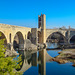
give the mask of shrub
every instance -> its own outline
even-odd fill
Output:
[[[4,40],[6,39],[0,39],[0,75],[22,75],[22,72],[19,72],[14,69],[20,68],[21,63],[22,64],[21,60],[21,56],[17,58],[19,59],[17,60],[15,60],[14,57],[5,57],[5,53],[6,49],[3,44],[4,44]],[[0,36],[1,38],[1,34],[0,32]],[[19,64],[18,65],[18,63],[19,63]]]

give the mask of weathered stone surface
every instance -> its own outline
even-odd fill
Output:
[[[71,62],[75,63],[75,49],[66,49],[64,50],[59,52],[59,55],[54,58],[50,59],[50,61],[55,61],[62,64],[62,63],[66,63],[70,61]]]
[[[36,45],[32,44],[30,40],[28,39],[26,39],[25,42],[25,50],[40,50],[46,48],[46,45],[44,44],[38,44]]]
[[[46,44],[40,44],[40,42],[37,46],[37,47],[39,50],[42,49],[46,48]]]
[[[36,45],[38,42],[38,29],[36,28],[32,28],[31,31],[31,42]]]
[[[75,49],[66,49],[62,51],[61,51],[59,55],[58,54],[57,58],[66,58],[70,57],[71,58],[75,58]]]
[[[37,46],[31,43],[32,42],[28,39],[26,39],[25,42],[25,50],[37,50]]]
[[[57,58],[53,58],[49,60],[51,61],[55,61],[61,64],[67,63],[69,61],[62,59]]]
[[[66,49],[62,51],[61,52],[57,57],[56,55],[56,59],[61,59],[69,61],[67,62],[71,62],[75,63],[75,49]],[[61,61],[62,63],[62,60],[60,60]],[[64,62],[65,61],[63,61],[63,62]]]
[[[20,54],[15,51],[16,50],[9,51],[11,50],[6,50],[5,55],[5,57],[10,56],[16,56]]]
[[[22,35],[24,40],[27,39],[28,32],[31,32],[31,28],[18,26],[13,25],[1,24],[0,25],[0,32],[4,34],[5,38],[3,39],[6,39],[7,44],[10,43],[12,43],[11,48],[11,50],[13,50],[13,46],[14,38],[16,34],[16,33],[20,32]],[[20,42],[20,44],[22,44],[24,43],[21,43],[21,39]],[[11,37],[10,39],[10,35],[11,33]],[[19,34],[18,36],[20,36]]]
[[[54,61],[59,62],[57,63],[63,64],[69,62],[67,60],[55,58]]]

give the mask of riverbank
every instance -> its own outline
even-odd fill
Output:
[[[74,67],[75,67],[75,49],[65,49],[63,50],[59,52],[58,51],[59,55],[55,57],[50,59],[50,61],[55,61],[61,64],[67,63],[68,62],[72,62]]]

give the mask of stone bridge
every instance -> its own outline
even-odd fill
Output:
[[[42,16],[38,16],[38,29],[40,30],[38,34],[39,36],[38,35],[40,43],[43,41],[44,41],[44,44],[50,37],[51,39],[52,34],[59,34],[62,40],[63,38],[64,42],[68,42],[68,44],[73,37],[74,39],[75,33],[75,29],[71,29],[69,26],[69,29],[60,29],[62,28],[58,29],[60,28],[56,29],[46,29],[46,16],[43,14],[40,15]]]
[[[23,45],[24,44],[24,40],[30,37],[28,37],[29,33],[31,33],[31,28],[23,27],[10,25],[4,24],[0,24],[0,32],[2,36],[1,35],[0,39],[4,39],[3,38],[5,39],[4,44],[5,45],[9,44],[10,45],[11,43],[11,47],[9,48],[13,49],[13,46],[15,49],[15,44],[18,45],[19,44]]]
[[[24,40],[26,39],[30,39],[33,44],[42,43],[46,43],[46,41],[48,38],[49,37],[54,33],[56,33],[60,34],[60,36],[64,38],[66,41],[70,42],[70,39],[75,37],[75,30],[73,29],[68,28],[70,29],[46,29],[46,15],[42,14],[40,15],[42,16],[38,16],[38,28],[30,28],[17,26],[4,24],[0,24],[0,32],[2,35],[0,38],[1,39],[5,39],[4,44],[5,46],[9,46],[7,47],[11,49],[9,50],[12,50],[19,47],[20,48],[24,48],[24,43],[25,45]]]
[[[57,33],[61,35],[67,42],[71,42],[70,41],[75,35],[75,30],[73,29],[74,30],[70,29],[46,29],[46,41],[48,38],[49,37],[54,33]]]
[[[26,39],[30,39],[32,43],[36,44],[39,43],[46,43],[46,41],[52,34],[57,33],[62,37],[69,42],[71,41],[69,40],[73,38],[74,40],[75,38],[75,30],[71,29],[65,29],[67,30],[63,29],[46,29],[46,15],[42,14],[40,15],[42,16],[38,16],[38,28],[31,28],[16,26],[4,24],[0,24],[0,34],[3,36],[0,36],[0,39],[6,39],[4,41],[4,45],[5,47],[8,46],[6,47],[10,49],[8,50],[12,50],[17,48],[20,49],[24,49],[25,42],[23,41]],[[47,53],[46,49],[42,49],[44,50],[39,51],[39,60],[42,64],[42,66],[39,66],[40,69],[40,67],[44,70],[42,70],[43,74],[41,75],[47,75],[45,74],[46,68],[45,70],[46,66],[46,57]],[[28,63],[24,63],[27,61],[25,59],[24,62],[23,66],[21,70],[23,71],[25,69],[26,70],[31,67],[31,63],[30,66]],[[25,68],[25,65],[29,66],[27,67],[29,68]],[[36,65],[34,61],[33,63],[35,65]],[[25,56],[27,54],[26,52]]]

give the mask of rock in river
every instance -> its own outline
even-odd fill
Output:
[[[5,55],[5,57],[10,56],[16,56],[20,54],[18,53],[14,50],[6,50]]]

